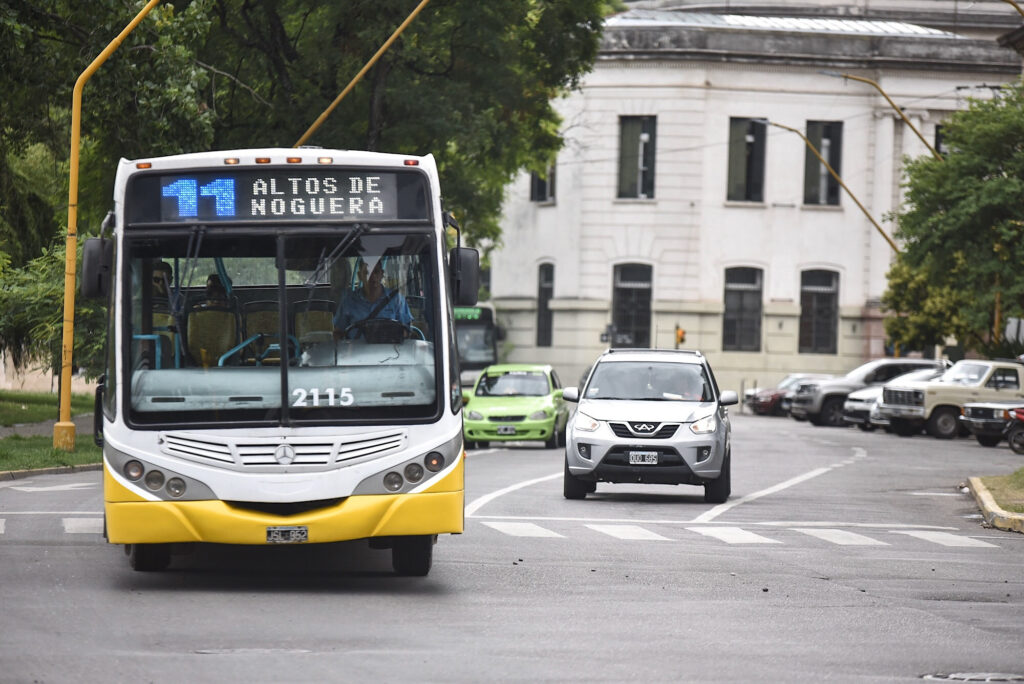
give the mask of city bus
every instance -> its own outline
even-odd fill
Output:
[[[169,566],[174,545],[201,543],[260,545],[325,543],[367,539],[371,548],[390,549],[392,566],[399,575],[427,575],[438,535],[463,532],[464,487],[461,398],[452,306],[476,304],[480,257],[474,249],[447,246],[448,228],[459,226],[442,208],[434,157],[301,148],[206,152],[119,162],[114,187],[114,204],[99,238],[85,240],[80,277],[83,295],[108,298],[106,371],[97,393],[95,439],[103,448],[105,538],[123,546],[135,571],[163,570]]]
[[[498,325],[494,305],[489,302],[481,302],[474,306],[457,306],[454,310],[457,348],[461,373],[461,382],[463,386],[472,386],[483,369],[498,362],[498,342],[504,339],[505,333],[504,329]]]

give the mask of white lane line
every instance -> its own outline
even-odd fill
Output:
[[[695,518],[693,522],[701,523],[710,521],[737,506],[783,490],[831,471],[833,467],[826,467],[813,470],[773,486],[731,501],[718,505]]]
[[[103,529],[103,522],[102,518],[63,518],[62,522],[65,533],[70,534],[101,534]]]
[[[795,531],[824,540],[837,545],[886,546],[890,545],[885,542],[852,532],[838,529],[820,528],[790,528]]]
[[[478,498],[465,507],[464,514],[466,518],[472,517],[477,510],[491,501],[498,497],[516,490],[563,476],[563,472],[559,472],[551,475],[521,482],[493,492]]]
[[[958,497],[966,496],[959,492],[911,492],[910,495],[913,496],[935,496]]]
[[[4,534],[5,532],[5,519],[0,518],[0,535]]]
[[[611,525],[587,524],[586,527],[618,539],[627,540],[657,540],[672,541],[670,539],[639,526],[633,525]]]
[[[557,533],[532,523],[496,522],[484,522],[484,524],[510,536],[523,537],[561,538],[564,536]]]
[[[901,534],[917,538],[944,546],[949,547],[989,547],[1000,548],[993,544],[969,537],[950,534],[945,532],[923,531],[893,531],[894,534]]]
[[[702,535],[716,538],[730,544],[773,544],[782,542],[762,536],[737,527],[722,527],[708,528],[688,527],[687,529]]]

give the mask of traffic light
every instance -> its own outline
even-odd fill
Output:
[[[675,328],[675,336],[676,348],[679,348],[679,345],[685,342],[685,330],[681,328],[677,325]]]

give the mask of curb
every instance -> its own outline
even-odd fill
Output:
[[[7,471],[0,471],[0,481],[6,481],[24,479],[28,477],[39,475],[58,474],[65,474],[78,472],[97,471],[102,469],[102,463],[91,464],[64,466],[29,470]]]
[[[969,488],[982,512],[985,521],[990,525],[997,528],[1015,532],[1024,533],[1024,514],[1007,512],[997,505],[988,490],[978,477],[970,477],[968,481]]]

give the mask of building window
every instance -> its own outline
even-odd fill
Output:
[[[651,292],[652,274],[652,267],[644,264],[621,264],[614,268],[614,284],[612,314],[612,331],[611,346],[645,348],[650,347]]]
[[[804,203],[808,205],[839,205],[840,193],[840,185],[809,147],[805,155]],[[842,122],[807,121],[807,138],[837,174],[841,176]]]
[[[555,184],[556,178],[554,165],[551,165],[542,176],[536,172],[531,172],[530,194],[530,200],[534,202],[554,202],[555,198]]]
[[[620,142],[618,188],[618,198],[639,198],[648,199],[654,197],[655,146],[656,128],[656,116],[622,116],[620,120]]]
[[[824,353],[835,354],[837,350],[838,316],[838,294],[839,276],[836,272],[825,270],[807,270],[801,274],[801,311],[799,333],[799,353]]]
[[[762,270],[757,268],[743,267],[725,269],[725,285],[724,300],[725,308],[723,324],[723,351],[760,351],[762,311]]]
[[[763,123],[749,118],[730,118],[730,125],[727,199],[731,201],[740,201],[763,202],[763,188],[764,174],[766,127]]]
[[[554,264],[541,264],[538,271],[537,320],[536,347],[550,347],[552,343],[552,313],[550,307],[550,301],[553,297],[554,281]]]

